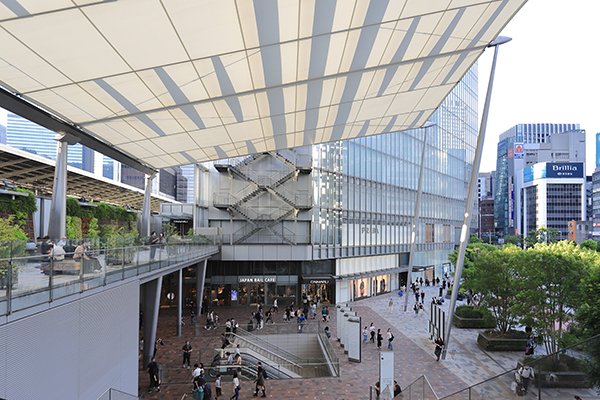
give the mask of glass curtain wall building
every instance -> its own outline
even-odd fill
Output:
[[[40,126],[30,121],[12,113],[8,112],[7,116],[6,139],[6,144],[12,147],[45,157],[56,161],[57,149],[57,143],[54,139],[56,133]],[[95,152],[79,144],[69,146],[67,161],[68,165],[94,173],[94,162]]]
[[[289,301],[302,302],[304,298],[317,296],[336,302],[375,295],[397,289],[406,278],[411,231],[423,145],[424,129],[415,129],[299,148],[291,154],[267,154],[206,164],[207,172],[201,174],[199,191],[215,198],[201,226],[221,229],[224,244],[220,260],[209,261],[206,291],[210,302],[229,305],[261,303],[271,304],[277,293],[291,295]],[[448,255],[455,249],[462,223],[478,132],[477,91],[477,65],[473,66],[429,120],[435,124],[428,132],[415,266],[431,279],[448,271]],[[310,168],[288,166],[291,171],[276,165],[295,159],[298,163],[301,156],[310,156]],[[280,180],[261,185],[248,183],[261,180],[258,171]],[[306,197],[298,195],[308,189],[310,193],[310,207],[298,205]],[[267,225],[259,217],[267,214],[274,215]],[[286,181],[289,172],[293,177]]]

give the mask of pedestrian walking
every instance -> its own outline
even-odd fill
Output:
[[[222,344],[221,345],[221,349],[225,349],[226,347],[230,345],[230,341],[229,340],[226,336],[225,333],[221,333],[221,340]]]
[[[418,303],[415,303],[414,308],[413,306],[414,313],[415,311],[415,316],[418,316],[419,312],[419,307]]]
[[[392,351],[393,351],[393,347],[392,343],[394,339],[394,336],[391,331],[391,328],[388,328],[386,336],[387,336],[388,344],[388,349]]]
[[[230,400],[239,400],[240,383],[237,372],[234,372],[233,375],[233,394],[230,398]]]
[[[437,358],[436,362],[440,360],[440,357],[444,347],[444,341],[438,336],[434,343],[435,345],[434,354],[435,354]]]
[[[263,368],[262,367],[262,363],[258,361],[257,366],[257,372],[255,380],[255,392],[252,396],[258,396],[259,391],[262,391],[262,396],[260,397],[267,397],[266,395],[265,384],[265,372]]]
[[[423,290],[421,293],[421,303],[424,303],[425,294]]]
[[[371,343],[375,343],[376,333],[376,329],[373,323],[371,323],[369,328],[370,334],[370,339]]]
[[[303,327],[306,323],[306,319],[302,313],[301,312],[298,318],[297,317],[298,328],[298,332],[301,333],[303,332]]]
[[[191,362],[190,364],[190,362],[191,354],[193,349],[188,340],[186,342],[183,347],[182,345],[183,363],[183,368],[186,368],[186,364],[187,362],[187,367],[189,370]]]
[[[276,313],[278,313],[278,301],[276,297],[274,300],[273,306],[275,314]]]
[[[215,382],[215,399],[218,399],[222,394],[221,375],[219,374],[217,374]]]
[[[529,365],[525,365],[520,368],[518,372],[521,377],[523,381],[523,385],[524,393],[527,393],[528,388],[530,379],[535,377],[534,371]]]
[[[159,368],[159,367],[156,361],[155,357],[153,357],[147,367],[147,371],[149,375],[150,383],[148,391],[149,393],[153,391],[151,390],[155,387],[157,392],[160,392]]]
[[[381,333],[381,329],[377,329],[377,347],[380,351],[381,349],[381,348],[383,337]]]
[[[368,340],[369,330],[368,332],[368,328],[369,327],[365,326],[363,332],[363,342],[366,344]]]
[[[393,313],[393,298],[390,298],[389,302],[388,304],[390,313]]]

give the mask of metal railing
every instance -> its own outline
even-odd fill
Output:
[[[148,272],[168,267],[180,263],[217,253],[219,249],[217,238],[209,238],[205,236],[191,236],[187,237],[169,237],[166,242],[150,246],[148,238],[133,237],[84,239],[92,244],[81,253],[76,250],[83,240],[68,239],[64,255],[42,254],[41,249],[52,249],[51,244],[37,245],[23,241],[0,241],[0,315],[5,315],[119,281]]]
[[[109,388],[96,400],[129,400],[138,399],[138,395],[133,395],[113,388]]]
[[[512,399],[517,400],[527,394],[529,398],[534,397],[538,399],[573,398],[574,393],[582,398],[597,398],[596,388],[592,387],[591,366],[598,363],[600,356],[600,334],[596,336],[560,350],[555,353],[548,355],[515,360],[515,368],[451,394],[438,397],[431,385],[425,376],[421,376],[402,390],[402,399],[461,400]],[[530,365],[532,373],[526,381],[518,371],[522,365]]]
[[[231,333],[231,335],[238,337],[243,340],[278,358],[279,358],[288,364],[293,365],[299,368],[303,368],[301,364],[304,360],[297,356],[283,349],[274,345],[267,341],[240,328],[237,328],[238,331],[242,333],[242,335],[236,334]]]

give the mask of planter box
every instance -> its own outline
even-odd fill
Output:
[[[493,328],[496,326],[486,326],[485,320],[482,318],[463,318],[454,314],[453,325],[459,328],[468,329],[486,329]]]
[[[542,388],[592,388],[592,385],[587,382],[587,374],[583,372],[556,372],[542,371],[538,374],[538,369],[534,367],[535,377],[532,381],[535,386],[539,387],[540,384]],[[521,367],[522,363],[518,362],[517,365],[517,369]]]
[[[488,351],[517,351],[524,352],[527,342],[527,338],[521,339],[491,338],[487,336],[482,332],[480,332],[477,339],[477,343],[483,350]]]

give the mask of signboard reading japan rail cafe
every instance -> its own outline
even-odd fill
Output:
[[[239,276],[238,278],[238,282],[241,283],[269,283],[276,282],[276,276]]]

